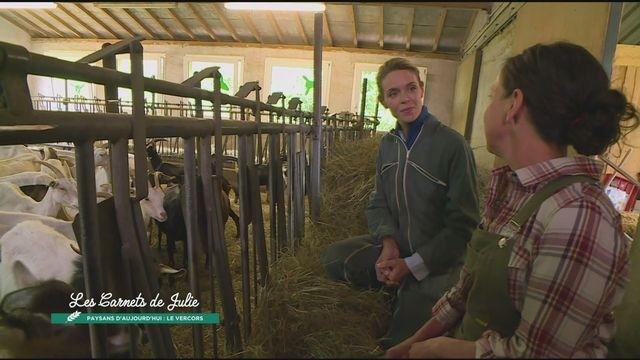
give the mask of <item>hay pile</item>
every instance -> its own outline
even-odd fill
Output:
[[[318,225],[307,225],[303,243],[295,254],[284,254],[271,268],[271,284],[260,297],[253,321],[253,333],[244,355],[250,357],[338,358],[371,357],[381,355],[382,351],[375,340],[383,334],[390,315],[384,294],[380,291],[360,291],[327,279],[319,259],[320,253],[332,242],[367,232],[363,211],[374,184],[375,172],[375,160],[379,138],[338,144],[323,170],[322,213]]]
[[[635,235],[639,217],[640,214],[633,212],[622,212],[621,215],[622,224],[624,232],[633,238]]]

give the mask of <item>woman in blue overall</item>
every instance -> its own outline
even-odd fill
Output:
[[[433,317],[408,339],[387,351],[389,358],[469,358],[476,357],[539,358],[604,358],[615,331],[614,307],[619,304],[628,282],[628,260],[629,242],[622,230],[619,215],[599,184],[603,164],[589,156],[601,154],[619,140],[624,130],[638,126],[638,114],[622,93],[610,88],[609,80],[600,63],[584,47],[564,42],[547,45],[538,44],[507,60],[491,90],[491,101],[484,114],[485,134],[489,151],[504,159],[507,165],[493,170],[490,188],[482,219],[470,242],[460,279],[433,307]],[[583,157],[568,155],[569,144]]]
[[[385,349],[412,335],[430,316],[430,307],[457,279],[463,260],[464,249],[479,220],[474,158],[469,146],[461,135],[439,122],[423,105],[424,85],[420,79],[418,69],[405,59],[395,58],[383,63],[377,74],[379,100],[397,119],[397,127],[381,138],[376,167],[376,188],[365,211],[370,234],[335,242],[322,255],[322,260],[329,277],[335,280],[346,281],[357,287],[366,288],[388,286],[397,289],[391,324],[387,333],[380,342]]]

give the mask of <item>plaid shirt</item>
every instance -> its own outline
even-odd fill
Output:
[[[521,314],[521,320],[513,336],[506,338],[489,329],[476,341],[476,358],[499,357],[559,357],[606,357],[607,346],[616,331],[612,309],[619,304],[628,281],[628,254],[630,245],[622,231],[620,216],[600,187],[595,184],[577,183],[559,191],[542,204],[539,210],[525,224],[520,233],[515,233],[508,224],[519,208],[538,190],[548,182],[562,175],[579,174],[599,179],[602,163],[587,157],[579,156],[552,159],[514,171],[507,166],[493,170],[489,194],[481,224],[489,231],[508,236],[514,243],[508,265],[508,291],[515,307]],[[466,301],[472,282],[467,269],[463,267],[458,283],[441,298],[433,308],[433,316],[450,328],[464,315]]]

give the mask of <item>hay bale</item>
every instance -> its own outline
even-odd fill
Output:
[[[380,137],[337,144],[323,169],[322,212],[318,225],[307,224],[306,235],[295,255],[288,253],[279,258],[270,271],[271,281],[264,293],[260,294],[258,306],[255,310],[252,323],[253,334],[246,346],[245,356],[252,357],[340,358],[371,357],[383,354],[376,342],[386,328],[390,316],[389,305],[383,291],[361,291],[326,278],[318,255],[332,242],[367,232],[364,210],[374,185],[375,173],[375,160]]]
[[[621,220],[624,232],[633,238],[635,235],[638,222],[639,214],[635,212],[621,212]]]

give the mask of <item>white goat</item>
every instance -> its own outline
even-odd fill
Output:
[[[40,161],[39,156],[35,153],[22,153],[10,158],[0,159],[0,176],[6,176],[15,174],[23,172],[36,171],[41,171],[40,165],[36,162]]]
[[[76,184],[68,179],[59,179],[49,184],[49,188],[44,198],[39,203],[23,193],[18,186],[10,183],[0,183],[0,197],[4,200],[0,204],[0,210],[23,212],[55,217],[58,213],[63,205],[73,208],[78,208],[78,196]]]
[[[77,240],[73,229],[73,222],[35,214],[17,212],[5,211],[0,211],[0,237],[1,237],[16,225],[25,221],[33,220],[38,221],[52,228],[61,233],[70,239],[75,241]]]
[[[77,243],[50,227],[38,221],[30,221],[20,223],[4,234],[0,239],[1,252],[0,257],[0,299],[10,292],[34,285],[47,280],[54,279],[69,283],[77,270],[76,263],[80,260],[80,256],[72,249]]]

